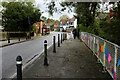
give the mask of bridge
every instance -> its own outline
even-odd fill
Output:
[[[81,32],[80,35],[80,39],[72,39],[70,33],[65,33],[69,39],[62,42],[59,47],[56,46],[56,53],[53,53],[52,40],[54,35],[55,37],[56,35],[56,44],[57,46],[58,38],[58,34],[62,35],[64,33],[57,33],[55,32],[51,34],[52,35],[42,37],[35,40],[32,40],[28,42],[27,41],[23,43],[14,45],[15,46],[6,47],[3,48],[3,53],[5,53],[6,49],[13,48],[13,47],[17,50],[21,48],[21,50],[16,52],[21,52],[22,50],[22,56],[24,61],[23,64],[24,69],[23,70],[23,78],[97,78],[105,79],[107,78],[110,80],[111,80],[111,78],[115,80],[119,80],[120,78],[120,46],[119,46],[104,39],[93,34],[85,32]],[[45,39],[47,39],[49,48],[48,49],[48,59],[49,65],[48,67],[44,66],[43,67],[44,54],[40,54],[43,53],[43,41]],[[38,53],[39,56],[35,56],[33,59],[36,61],[31,60],[32,58],[29,59],[33,62],[29,62],[26,64],[27,58],[24,56],[31,53],[33,56],[36,55],[35,52]],[[16,66],[14,62],[13,65],[10,67],[13,67],[11,71],[12,71],[14,67],[14,72],[12,73],[16,72]],[[27,48],[31,48],[28,53],[27,49],[24,48],[24,46],[30,46],[28,45],[33,45]],[[5,55],[3,55],[4,62],[6,62],[8,61],[8,65],[11,64],[9,61],[10,60],[5,61],[6,57],[4,60]],[[4,72],[3,74],[4,78],[8,78]],[[11,58],[13,62],[14,61],[15,62],[14,58]],[[39,44],[41,44],[42,47],[41,48]],[[14,56],[12,54],[11,52],[11,56]],[[30,65],[28,66],[24,67],[26,66],[25,65]],[[62,41],[61,36],[60,39]],[[11,51],[15,51],[13,50],[11,49]],[[11,73],[10,71],[8,74],[8,76],[10,72]],[[10,52],[9,49],[8,52]],[[13,53],[17,54],[15,56],[19,54]],[[8,57],[9,59],[10,57],[10,56]],[[15,77],[10,77],[13,78]]]
[[[105,70],[107,70],[113,79],[117,79],[119,80],[120,78],[120,46],[116,45],[117,44],[111,43],[111,42],[104,39],[95,35],[85,32],[81,32],[81,37],[82,41],[87,45],[85,46],[88,46],[91,51],[92,49],[93,54],[97,57],[98,61],[102,64]]]
[[[78,39],[72,39],[66,40],[62,45],[61,43],[61,48],[57,48],[57,52],[55,55],[51,50],[51,48],[48,50],[49,66],[45,68],[40,63],[44,62],[43,61],[42,57],[34,64],[37,66],[33,66],[29,68],[28,68],[27,72],[26,72],[23,74],[25,78],[30,78],[28,77],[37,78],[45,77],[50,78],[82,78],[92,78],[98,79],[96,78],[107,79],[111,80],[110,76],[111,77],[115,80],[119,80],[120,78],[120,46],[119,46],[104,39],[93,34],[92,34],[85,32],[81,32],[80,35],[80,40]],[[100,64],[101,66],[102,64],[102,70],[101,68]],[[69,33],[66,34],[70,35]],[[37,69],[40,68],[39,70]],[[92,53],[92,57],[91,55]],[[97,65],[97,69],[96,67]],[[70,36],[69,37],[70,39]]]

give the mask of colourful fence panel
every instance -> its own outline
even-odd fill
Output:
[[[120,46],[119,46],[104,39],[95,35],[85,32],[81,32],[81,40],[92,50],[94,55],[96,55],[96,56],[103,66],[105,70],[106,69],[107,70],[113,79],[120,80]]]

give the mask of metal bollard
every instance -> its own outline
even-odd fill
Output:
[[[19,32],[18,41],[20,41],[20,34]]]
[[[62,33],[61,35],[61,45],[62,43]]]
[[[22,80],[22,57],[21,56],[17,56],[16,60],[17,64],[16,63],[17,69],[17,80]]]
[[[18,41],[20,41],[20,37],[19,36]]]
[[[53,36],[53,52],[56,53],[56,47],[55,40],[55,36]]]
[[[10,43],[10,37],[8,37],[8,43]]]
[[[58,34],[58,47],[60,47],[60,34]]]
[[[19,40],[20,42],[20,37]]]
[[[47,40],[45,40],[44,43],[44,65],[47,66],[48,66],[47,55]]]

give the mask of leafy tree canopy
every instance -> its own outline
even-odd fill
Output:
[[[87,32],[92,33],[99,36],[104,38],[110,41],[118,44],[119,46],[120,44],[120,35],[119,37],[120,33],[119,34],[120,27],[120,1],[118,2],[109,2],[109,4],[107,5],[112,4],[113,4],[113,8],[112,12],[113,16],[112,14],[113,19],[111,21],[109,13],[107,15],[105,19],[96,19],[96,18],[99,14],[97,16],[97,12],[98,13],[104,14],[104,11],[100,8],[100,4],[103,5],[106,3],[104,2],[100,3],[102,2],[63,2],[59,4],[63,7],[61,10],[61,11],[65,11],[67,7],[68,8],[69,8],[68,12],[72,11],[73,6],[74,8],[74,12],[78,15],[74,15],[77,17],[78,23],[77,29],[79,27],[81,31],[83,31]],[[108,6],[107,7],[106,5],[106,10],[108,10]],[[55,9],[53,8],[54,9],[48,9],[53,11]]]
[[[65,20],[70,19],[68,15],[64,15],[60,17],[60,20]]]
[[[28,2],[2,2],[2,6],[5,8],[2,12],[3,16],[2,14],[2,24],[6,32],[7,31],[28,31],[32,30],[32,26],[31,25],[36,22],[39,21],[41,14],[40,10],[36,8],[33,4],[34,3]]]

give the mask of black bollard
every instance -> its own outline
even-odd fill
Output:
[[[47,55],[47,40],[45,40],[44,43],[44,65],[47,66],[48,66]]]
[[[18,41],[20,41],[20,34],[19,32]]]
[[[62,33],[61,35],[61,45],[62,43]]]
[[[17,80],[22,80],[22,57],[21,56],[17,56],[16,60],[17,64],[16,63],[17,69]]]
[[[10,37],[8,37],[8,43],[10,43]]]
[[[20,38],[19,36],[19,40],[20,42]]]
[[[20,37],[19,36],[18,41],[20,41]]]
[[[58,34],[58,47],[60,47],[60,34]]]
[[[53,36],[53,52],[56,53],[56,47],[55,40],[55,36]]]
[[[10,33],[7,33],[8,44],[9,42],[10,44]]]

